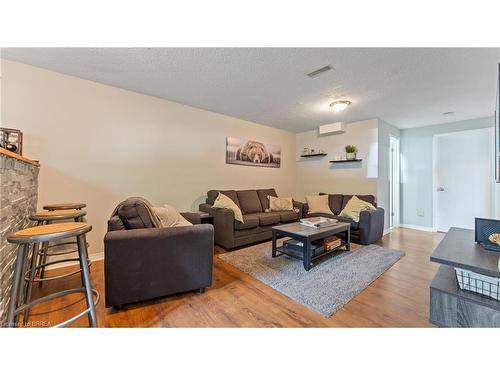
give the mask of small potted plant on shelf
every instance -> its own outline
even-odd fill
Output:
[[[357,148],[355,145],[347,145],[346,147],[345,145],[346,157],[347,160],[356,159],[358,149]]]

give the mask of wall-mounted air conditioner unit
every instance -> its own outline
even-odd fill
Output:
[[[341,134],[345,132],[345,124],[341,122],[335,122],[337,123],[328,124],[319,126],[319,134],[322,135],[326,135]]]

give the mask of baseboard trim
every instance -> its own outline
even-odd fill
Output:
[[[406,224],[400,224],[399,227],[404,228],[417,230],[429,232],[434,232],[433,228],[431,227],[420,226],[416,225]]]
[[[48,270],[52,269],[56,269],[69,266],[76,265],[79,263],[75,261],[76,262],[65,262],[52,265],[47,267]],[[89,256],[91,262],[99,261],[104,259],[104,253],[102,250],[101,252],[95,253],[90,253]]]
[[[392,232],[393,229],[391,228],[386,228],[388,229],[384,229],[383,233],[383,237],[384,236]]]

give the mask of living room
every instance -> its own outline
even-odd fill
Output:
[[[9,43],[0,49],[2,200],[0,321],[3,327],[150,328],[296,328],[427,328],[440,340],[439,327],[499,327],[500,255],[500,217],[498,107],[500,48],[489,45],[482,47],[363,46],[299,45],[242,46],[222,43],[221,47],[185,45],[151,47],[146,45],[130,47],[130,42],[111,47],[91,42],[74,49],[63,43],[53,47]]]

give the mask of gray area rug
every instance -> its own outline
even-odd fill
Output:
[[[357,250],[349,252],[338,252],[338,254],[316,266],[309,271],[304,270],[302,262],[286,256],[272,258],[270,244],[266,243],[261,246],[255,246],[219,255],[219,258],[247,273],[290,298],[327,317],[332,315],[355,296],[367,287],[383,273],[406,254],[402,251],[395,250],[375,245],[364,246]]]

